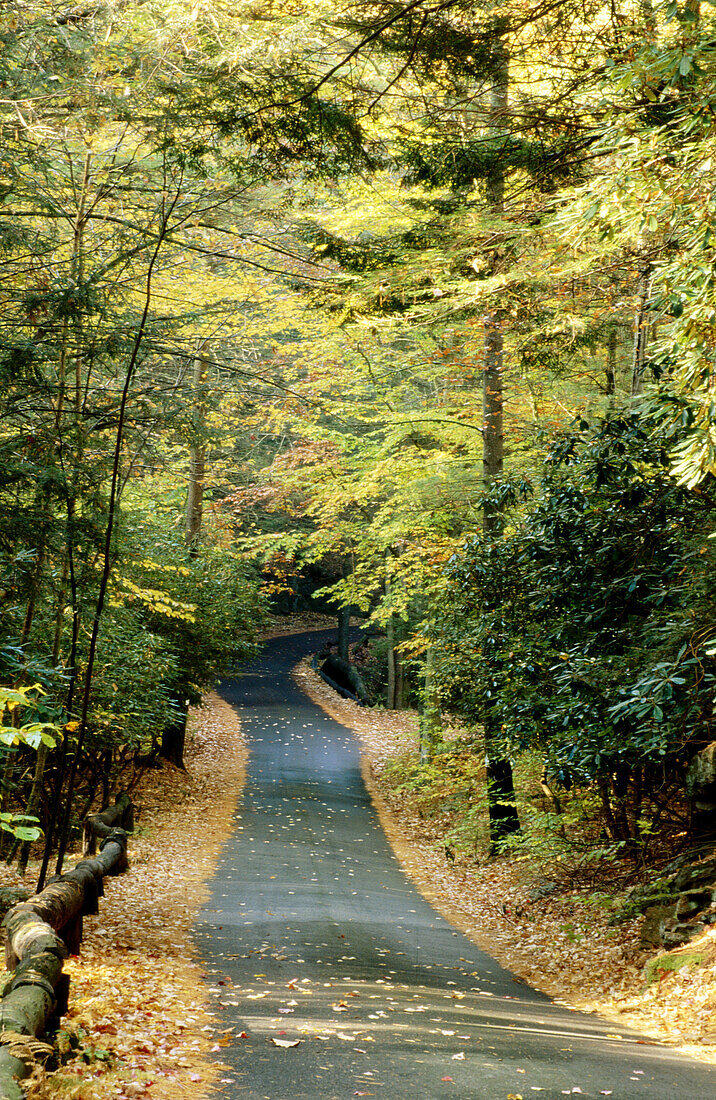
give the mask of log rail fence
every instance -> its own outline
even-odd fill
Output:
[[[134,827],[134,808],[127,794],[122,793],[113,806],[86,818],[84,824],[84,857],[74,868],[51,881],[40,893],[10,908],[3,921],[6,943],[6,969],[13,974],[0,999],[0,1100],[22,1100],[24,1094],[19,1082],[30,1075],[36,1057],[50,1052],[51,1048],[39,1038],[68,1010],[69,977],[63,970],[63,961],[67,956],[78,952],[82,937],[83,915],[99,913],[98,898],[104,895],[103,880],[106,875],[118,875],[127,869],[127,840]]]

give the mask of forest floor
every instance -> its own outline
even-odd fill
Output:
[[[38,1075],[30,1087],[30,1100],[185,1100],[222,1095],[222,1066],[214,1058],[231,1040],[213,1015],[190,933],[223,842],[232,830],[245,774],[246,750],[235,711],[212,692],[190,717],[186,773],[168,765],[145,772],[132,794],[140,810],[137,831],[130,845],[131,872],[107,881],[99,917],[87,919],[81,954],[68,963],[71,979],[70,1007],[59,1036],[64,1063],[52,1073]],[[632,1027],[707,1061],[716,1061],[716,932],[688,950],[702,953],[703,964],[667,972],[662,980],[646,988],[642,970],[647,956],[639,944],[639,920],[611,927],[603,910],[590,903],[588,891],[573,890],[530,902],[531,871],[524,862],[500,860],[478,865],[448,861],[438,826],[419,817],[386,772],[386,761],[416,749],[416,715],[363,708],[337,697],[304,662],[295,673],[302,687],[328,713],[356,731],[363,749],[365,777],[386,831],[403,868],[438,909],[504,965],[562,1003],[615,1020],[615,1028]],[[312,615],[271,633],[275,635],[332,624]],[[25,882],[32,889],[38,870],[31,863]],[[19,884],[7,868],[0,876],[2,884]]]
[[[213,692],[189,716],[185,772],[169,764],[147,770],[131,793],[140,815],[129,847],[130,869],[126,875],[107,879],[98,917],[85,918],[85,932],[79,955],[65,965],[70,977],[70,1006],[57,1040],[65,1063],[52,1073],[39,1073],[28,1089],[31,1100],[191,1100],[221,1092],[222,1065],[208,1056],[230,1041],[212,1013],[190,932],[224,840],[230,834],[245,775],[246,752],[236,712]],[[37,865],[31,864],[23,884],[32,890],[37,877]],[[7,869],[1,876],[3,885],[22,885]]]

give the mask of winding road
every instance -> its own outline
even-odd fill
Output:
[[[219,691],[239,712],[250,748],[247,782],[233,834],[224,847],[194,934],[227,1042],[217,1057],[231,1068],[221,1073],[220,1095],[231,1100],[341,1100],[352,1097],[379,1097],[389,1100],[451,1097],[460,1100],[560,1100],[564,1095],[621,1100],[712,1100],[716,1095],[715,1071],[589,1016],[556,1005],[509,974],[433,910],[402,872],[382,831],[361,777],[358,745],[350,732],[316,707],[291,680],[290,670],[302,655],[318,648],[328,635],[316,632],[275,639],[242,675],[222,682]]]

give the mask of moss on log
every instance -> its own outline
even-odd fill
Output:
[[[133,831],[134,825],[134,807],[127,793],[123,791],[117,798],[115,804],[96,814],[90,814],[85,819],[83,829],[83,855],[92,857],[96,852],[98,839],[106,839],[114,829],[119,828],[129,833]]]
[[[100,852],[93,858],[81,860],[74,868],[48,884],[41,893],[16,905],[6,914],[3,924],[6,934],[6,966],[13,974],[0,1001],[0,1100],[18,1100],[23,1094],[18,1081],[29,1075],[35,1056],[51,1049],[38,1040],[52,1019],[66,1012],[68,981],[62,969],[64,958],[80,949],[83,914],[98,912],[98,898],[103,895],[103,877],[120,873],[127,868],[127,831],[117,824],[133,822],[133,809],[127,795],[121,795],[114,807],[92,817],[91,834],[95,845],[101,837]]]

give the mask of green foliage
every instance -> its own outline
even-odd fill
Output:
[[[38,826],[38,821],[37,817],[0,811],[0,830],[9,834],[21,841],[35,841],[42,835],[42,831]]]
[[[648,310],[653,329],[650,338],[649,363],[654,383],[649,392],[649,411],[672,441],[673,472],[682,483],[692,488],[716,471],[713,350],[714,332],[714,263],[716,240],[713,200],[715,155],[713,117],[716,92],[713,75],[715,15],[711,7],[678,6],[667,1],[655,4],[641,34],[638,23],[608,58],[601,83],[606,110],[595,149],[607,155],[583,188],[565,195],[565,207],[559,221],[581,252],[585,271],[598,266],[614,278],[627,262],[637,285],[640,278],[648,282]]]
[[[551,189],[575,173],[570,140],[558,139],[549,145],[508,134],[491,138],[483,136],[460,140],[453,137],[432,143],[406,144],[402,156],[408,171],[408,179],[432,187],[448,187],[451,191],[472,190],[477,183],[490,179],[498,164],[503,171],[522,170],[537,180],[545,190]]]
[[[47,694],[31,721],[4,727],[0,739],[23,763],[64,721],[70,748],[102,572],[108,503],[119,504],[88,717],[88,745],[96,758],[146,749],[185,699],[197,699],[219,667],[253,654],[262,611],[258,562],[269,590],[286,589],[293,569],[314,570],[326,598],[356,606],[403,639],[404,668],[416,680],[426,646],[434,650],[443,705],[496,731],[495,748],[544,754],[550,776],[596,794],[612,838],[600,858],[649,833],[642,798],[669,800],[693,752],[710,738],[714,681],[713,544],[707,540],[714,458],[714,15],[665,3],[617,15],[597,3],[487,9],[468,1],[438,9],[380,2],[338,15],[327,5],[149,3],[55,19],[35,0],[10,6],[0,50],[0,238],[5,276],[0,297],[0,621],[4,683],[40,683]],[[508,400],[505,482],[488,486],[482,474],[482,378],[486,317],[500,326]],[[428,811],[458,799],[466,832],[477,837],[477,754],[454,745],[410,781]],[[204,530],[190,554],[179,532],[191,447],[205,465]],[[485,507],[508,515],[504,537],[487,542],[478,535]],[[129,365],[133,371],[113,487],[112,469],[121,394]],[[559,847],[561,823],[529,817],[527,833]],[[638,418],[627,394],[640,391],[644,369],[653,383]],[[634,328],[652,341],[640,364],[632,351]],[[188,381],[198,355],[205,366],[199,393]],[[493,101],[497,74],[506,81],[498,114]],[[505,201],[484,201],[498,179]],[[554,435],[577,412],[585,422]]]
[[[421,761],[417,750],[389,759],[384,770],[385,780],[397,797],[408,803],[415,814],[426,822],[429,830],[434,832],[448,852],[463,852],[469,856],[484,855],[489,845],[487,822],[487,802],[484,779],[485,769],[474,738],[449,736],[436,744],[434,754],[427,762]]]
[[[687,968],[694,969],[700,967],[707,956],[702,952],[681,951],[670,953],[665,953],[649,960],[645,967],[645,975],[648,986],[657,981],[661,981],[669,974]]]
[[[664,788],[709,737],[715,668],[707,650],[714,595],[711,545],[705,541],[703,499],[677,486],[669,476],[667,451],[637,417],[615,417],[593,430],[586,425],[554,440],[532,498],[503,540],[493,545],[475,537],[451,561],[449,599],[436,625],[443,644],[439,672],[445,704],[474,721],[490,711],[495,717],[506,743],[514,749],[537,747],[546,755],[548,773],[565,784],[597,782],[615,816],[608,822],[615,841],[638,837],[641,793]]]
[[[58,724],[48,721],[26,721],[27,711],[37,711],[39,704],[38,697],[44,694],[39,683],[13,688],[0,687],[0,743],[10,748],[25,745],[36,750],[42,745],[54,747],[60,732]],[[20,721],[10,722],[19,715]]]

